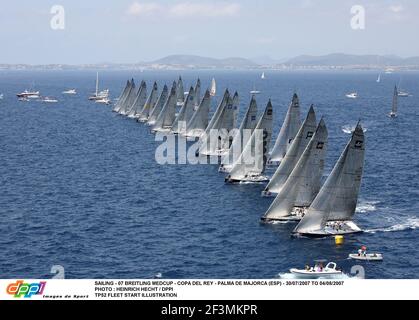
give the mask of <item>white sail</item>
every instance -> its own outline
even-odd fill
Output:
[[[175,134],[183,134],[186,129],[186,125],[190,120],[192,118],[194,111],[195,95],[195,91],[193,87],[191,87],[184,103],[180,110],[178,115],[175,120],[172,127],[172,132]]]
[[[397,116],[398,106],[398,100],[399,92],[397,86],[395,86],[394,90],[392,106],[392,110],[390,114],[391,117],[395,117]]]
[[[113,108],[112,111],[116,112],[119,108],[119,106],[122,101],[126,95],[129,90],[130,86],[130,82],[128,79],[126,85],[121,93],[121,94],[118,99]]]
[[[270,141],[272,135],[273,113],[273,109],[271,101],[269,100],[268,104],[255,129],[238,160],[234,164],[232,169],[230,175],[226,177],[226,182],[231,183],[246,181],[262,181],[267,178],[261,177],[265,170]]]
[[[299,159],[301,155],[304,151],[315,132],[317,126],[316,121],[316,117],[315,112],[313,106],[311,106],[307,116],[299,131],[297,135],[293,141],[287,153],[270,181],[262,194],[266,196],[271,196],[280,192],[295,166]]]
[[[196,110],[199,105],[201,101],[201,80],[198,78],[196,85],[194,89],[195,90],[194,97],[194,106],[196,107],[195,110]]]
[[[206,134],[209,134],[209,132],[214,126],[214,125],[218,120],[222,112],[223,112],[229,98],[230,98],[230,94],[228,90],[229,89],[226,89],[222,99],[217,108],[210,121],[206,130]]]
[[[183,81],[180,75],[177,84],[177,105],[183,105],[184,101],[184,90]]]
[[[309,207],[320,190],[328,141],[328,132],[323,118],[319,124],[316,131],[289,177],[281,190],[265,214],[262,220],[281,220],[286,218],[293,217],[293,208],[305,208]]]
[[[363,173],[365,152],[365,139],[363,130],[359,122],[352,136],[352,137],[323,186],[308,210],[308,212],[293,232],[306,235],[324,235],[328,233],[326,228],[329,222],[338,221],[351,221],[355,213]],[[345,233],[338,229],[335,231],[331,230],[330,233]],[[359,232],[359,229],[354,230]],[[351,231],[346,232],[351,234]]]
[[[98,96],[99,92],[99,73],[97,72],[96,82],[95,95],[96,96]]]
[[[125,94],[118,102],[116,107],[115,108],[115,112],[117,112],[119,113],[123,107],[131,91],[132,87],[134,83],[134,79],[132,79],[129,81],[129,85]]]
[[[231,172],[233,165],[239,158],[243,149],[247,144],[258,122],[257,115],[258,110],[255,95],[252,95],[250,103],[243,120],[240,126],[226,155],[223,157],[219,171],[222,172]]]
[[[227,104],[231,103],[232,105],[232,100],[229,92],[227,88],[222,100],[218,106],[209,123],[204,133],[201,137],[200,141],[199,154],[204,155],[212,155],[215,151],[216,148],[213,140],[211,144],[211,139],[214,139],[214,137],[211,137],[211,130],[220,130],[221,124],[226,108]]]
[[[377,79],[376,82],[379,83],[381,82],[381,74],[379,74]]]
[[[227,153],[230,148],[232,141],[234,137],[234,133],[236,132],[239,107],[239,95],[236,91],[233,97],[231,106],[227,105],[227,109],[223,116],[220,120],[220,130],[222,129],[229,134],[224,134],[220,136],[219,148],[216,152],[223,157]]]
[[[149,125],[154,125],[156,121],[158,116],[163,108],[168,98],[168,94],[169,94],[167,85],[164,85],[164,87],[154,107],[150,113],[147,123]]]
[[[211,82],[210,93],[211,96],[214,97],[216,95],[217,87],[215,78],[213,78]]]
[[[262,81],[264,79],[266,79],[266,76],[264,71],[261,76]]]
[[[209,113],[211,102],[211,96],[209,90],[207,90],[200,104],[187,125],[186,134],[187,137],[194,137],[199,138],[205,131],[208,125],[209,119]]]
[[[119,111],[120,114],[125,115],[126,115],[127,112],[133,104],[134,103],[137,96],[137,90],[134,82],[132,82],[131,89],[127,98],[124,102]]]
[[[177,85],[175,81],[172,87],[168,98],[162,110],[157,118],[155,123],[151,131],[157,132],[162,131],[169,131],[172,126],[176,116],[177,98]]]
[[[145,81],[141,81],[140,87],[138,91],[137,96],[130,110],[127,112],[127,116],[131,118],[135,118],[137,113],[141,111],[146,101],[147,97],[147,87]]]
[[[158,86],[156,82],[154,82],[151,92],[139,115],[138,116],[138,121],[142,122],[146,122],[148,120],[150,112],[154,107],[156,103],[159,96],[158,93]]]
[[[283,124],[277,139],[271,152],[269,162],[277,164],[284,158],[301,125],[300,116],[300,105],[298,95],[294,94],[292,101],[289,107]]]

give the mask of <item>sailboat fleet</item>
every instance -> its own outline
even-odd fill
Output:
[[[199,79],[185,94],[183,81],[180,76],[170,87],[166,85],[160,90],[155,81],[149,91],[143,80],[137,88],[134,79],[128,80],[117,102],[113,107],[113,111],[149,125],[153,133],[162,132],[194,139],[198,144],[196,155],[202,157],[209,156],[218,157],[220,161],[219,172],[226,174],[225,184],[267,183],[261,196],[273,198],[273,202],[260,219],[265,223],[280,221],[293,221],[298,223],[293,232],[294,236],[321,237],[362,232],[362,230],[353,222],[363,173],[365,150],[364,130],[359,122],[335,166],[326,181],[322,184],[322,179],[328,145],[328,130],[323,117],[318,123],[314,106],[310,107],[304,121],[300,120],[301,113],[298,95],[294,93],[277,139],[271,148],[274,109],[270,99],[259,117],[256,95],[252,95],[242,121],[238,126],[239,94],[225,90],[214,112],[210,118],[211,103],[216,93],[216,83],[214,78],[201,98],[201,83]],[[268,167],[277,168],[271,178],[266,172]]]

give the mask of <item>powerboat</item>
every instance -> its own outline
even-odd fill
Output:
[[[407,92],[403,91],[399,91],[398,93],[398,97],[408,97],[411,95]]]
[[[333,278],[338,276],[342,276],[345,274],[341,270],[337,269],[337,264],[333,262],[329,262],[324,268],[324,261],[317,261],[314,267],[307,266],[305,269],[295,269],[297,268],[290,269],[290,273],[300,278],[311,279],[318,279]]]
[[[32,91],[26,90],[21,93],[17,94],[18,99],[19,98],[36,99],[40,98],[40,92],[38,91]]]
[[[75,95],[77,94],[76,89],[68,89],[70,90],[63,91],[62,94]]]
[[[352,99],[357,99],[358,97],[358,93],[355,92],[353,93],[346,94],[346,97]]]
[[[111,100],[109,98],[105,97],[100,99],[95,100],[95,103],[106,104],[104,105],[109,105],[111,104]]]

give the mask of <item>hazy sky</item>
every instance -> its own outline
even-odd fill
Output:
[[[250,58],[262,56],[268,56],[278,59],[304,54],[318,55],[339,52],[359,54],[396,54],[402,56],[412,56],[419,55],[418,33],[419,29],[419,0],[338,0],[158,0],[154,1],[116,0],[111,1],[87,0],[0,0],[0,63],[81,63],[150,61],[171,54],[194,54],[221,58],[235,56]],[[350,27],[352,5],[364,5],[366,12],[366,29],[355,31]],[[53,30],[50,25],[52,15],[50,11],[53,5],[62,5],[65,10],[65,30]]]

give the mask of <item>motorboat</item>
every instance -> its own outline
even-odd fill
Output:
[[[306,269],[295,269],[297,268],[290,269],[290,273],[300,278],[315,279],[333,278],[335,277],[345,275],[342,271],[337,268],[337,264],[333,262],[329,262],[324,268],[324,261],[317,261],[314,267],[306,266]]]
[[[346,94],[346,97],[352,99],[357,99],[359,97],[358,94],[359,93],[354,92],[352,93]]]
[[[26,90],[21,93],[17,94],[17,97],[20,98],[35,99],[40,98],[40,92],[38,91],[32,91]]]
[[[76,89],[68,89],[70,90],[63,91],[62,94],[75,95],[77,94]]]

